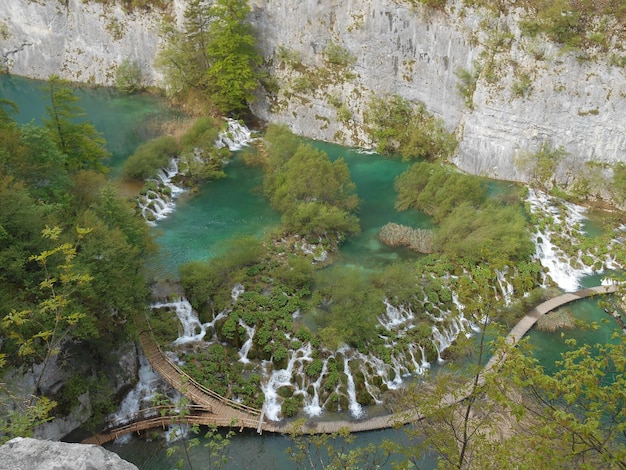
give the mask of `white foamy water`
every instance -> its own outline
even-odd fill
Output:
[[[186,191],[172,182],[172,180],[179,172],[177,159],[172,159],[168,168],[160,169],[157,175],[157,179],[151,180],[157,185],[158,191],[148,190],[145,195],[139,197],[137,203],[143,217],[150,225],[155,226],[157,222],[166,218],[174,211],[176,206],[175,199]]]
[[[131,421],[143,408],[150,408],[152,405],[151,401],[154,397],[157,389],[164,384],[160,376],[154,372],[144,355],[140,353],[139,357],[140,365],[138,372],[138,381],[134,388],[128,393],[121,403],[118,411],[108,417],[108,421],[114,426]],[[128,434],[118,437],[116,442],[121,443],[128,442],[131,438],[132,434]]]
[[[252,142],[252,133],[244,124],[239,121],[229,118],[227,121],[228,126],[227,130],[220,132],[220,133],[214,147],[219,148],[227,147],[232,151],[237,151],[248,145]]]
[[[175,311],[177,317],[181,325],[182,331],[173,344],[178,345],[192,342],[201,341],[206,335],[207,326],[213,326],[217,318],[210,323],[205,324],[201,324],[196,313],[187,299],[181,298],[180,300],[169,302],[160,302],[152,304],[150,308],[154,309],[167,308]]]
[[[622,269],[610,253],[606,255],[599,257],[593,253],[585,252],[578,248],[572,256],[559,247],[559,240],[563,240],[574,247],[578,245],[578,240],[586,236],[582,228],[583,223],[586,219],[586,211],[584,207],[555,198],[537,190],[529,189],[527,201],[533,214],[546,221],[552,220],[553,224],[545,223],[536,228],[533,238],[536,248],[536,257],[546,269],[550,277],[558,287],[568,292],[577,291],[581,286],[580,282],[583,277],[591,274],[600,273],[607,269]],[[611,244],[623,244],[623,231],[618,230]],[[591,260],[589,264],[584,259]]]

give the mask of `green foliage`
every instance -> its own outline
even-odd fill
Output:
[[[3,397],[0,398],[0,405],[4,411],[0,415],[0,444],[3,444],[9,440],[18,437],[33,437],[34,429],[38,426],[53,419],[52,412],[57,403],[45,397],[38,397],[31,401],[19,402],[15,401],[12,397]],[[0,393],[4,395],[4,387],[0,387]]]
[[[613,168],[613,176],[611,188],[612,196],[617,201],[622,205],[626,200],[626,164],[616,164]]]
[[[143,81],[142,71],[139,65],[128,58],[125,58],[116,69],[115,80],[115,85],[118,91],[127,94],[132,94],[142,90],[144,88]]]
[[[88,266],[93,279],[81,292],[81,301],[85,305],[91,321],[98,323],[98,330],[106,331],[113,325],[124,325],[138,312],[143,312],[148,294],[144,269],[145,258],[154,249],[148,228],[143,220],[135,215],[130,204],[118,197],[111,187],[106,187],[90,209],[81,214],[78,221],[92,228],[91,236],[86,238],[81,245],[81,250],[77,258],[81,265]]]
[[[119,1],[126,12],[132,12],[138,10],[147,10],[158,9],[162,10],[167,8],[172,0],[89,0],[95,2],[104,4],[106,5],[115,4]]]
[[[524,98],[528,97],[532,91],[532,82],[529,73],[522,73],[517,81],[513,83],[512,90],[514,97]]]
[[[526,220],[520,204],[507,206],[488,201],[486,185],[478,178],[450,171],[444,167],[423,162],[413,164],[408,170],[397,178],[396,185],[398,196],[396,203],[398,210],[416,208],[432,216],[439,226],[435,233],[434,245],[436,250],[458,259],[464,259],[472,263],[479,261],[511,260],[522,261],[532,254],[533,248],[526,226]]]
[[[356,57],[352,55],[349,51],[340,45],[335,43],[331,41],[327,45],[324,50],[324,54],[326,58],[326,61],[333,65],[337,65],[343,67],[353,66],[356,62]]]
[[[183,264],[179,267],[181,282],[187,296],[194,307],[199,308],[220,292],[223,294],[218,300],[230,299],[230,290],[236,282],[234,278],[241,268],[252,266],[258,262],[264,251],[261,241],[251,236],[242,236],[228,241],[222,248],[223,254],[208,261],[194,261]]]
[[[388,467],[393,446],[385,440],[382,445],[378,446],[372,443],[361,447],[355,443],[356,436],[350,433],[348,428],[342,428],[337,433],[308,436],[303,431],[304,421],[296,421],[290,433],[291,446],[285,451],[297,469],[356,469],[371,470]]]
[[[550,189],[556,185],[555,176],[556,169],[560,161],[564,159],[567,153],[563,147],[553,148],[548,142],[544,142],[536,153],[532,154],[523,154],[515,160],[515,165],[519,168],[529,173],[532,183],[538,185],[544,189]]]
[[[43,297],[36,308],[19,311],[13,310],[2,319],[0,326],[7,340],[16,345],[17,355],[30,360],[40,362],[42,366],[35,379],[33,394],[37,391],[41,380],[52,358],[60,353],[62,345],[71,338],[81,339],[98,333],[85,324],[89,319],[72,302],[75,292],[93,279],[90,275],[79,273],[75,265],[78,243],[90,230],[77,228],[77,243],[59,243],[61,229],[57,227],[51,228],[46,227],[42,232],[43,237],[57,244],[53,248],[31,257],[41,268],[46,275],[40,285]],[[62,261],[56,270],[53,261],[58,255]]]
[[[49,133],[46,129],[30,124],[21,127],[20,141],[21,149],[12,155],[11,161],[7,163],[10,168],[8,172],[27,184],[33,197],[48,201],[63,202],[70,187],[70,179],[65,167],[66,158],[55,145]]]
[[[481,206],[487,199],[487,191],[483,181],[479,178],[455,172],[443,166],[423,162],[414,164],[396,179],[395,187],[398,194],[395,206],[399,211],[415,208],[432,216],[437,224],[447,218],[454,208],[464,203],[476,207]]]
[[[486,204],[479,208],[472,207],[469,203],[463,203],[455,208],[441,223],[436,233],[434,245],[442,252],[459,259],[464,259],[472,263],[483,261],[520,261],[528,259],[534,252],[534,245],[531,240],[526,226],[527,222],[520,206],[503,206],[495,203]]]
[[[460,81],[457,85],[457,89],[464,98],[465,105],[470,110],[474,109],[473,98],[475,92],[480,70],[472,71],[460,68],[455,70],[455,74]]]
[[[161,136],[140,145],[136,150],[125,162],[122,171],[122,175],[124,179],[142,181],[148,178],[155,177],[160,169],[169,166],[169,161],[181,151],[175,139],[169,136]]]
[[[226,176],[223,170],[223,166],[230,157],[231,153],[227,147],[224,147],[219,149],[215,147],[222,126],[221,122],[216,119],[208,117],[198,118],[190,130],[184,134],[181,140],[183,149],[179,164],[180,170],[185,174],[187,179],[195,182],[222,178]]]
[[[411,263],[394,263],[387,267],[383,270],[374,274],[372,282],[375,287],[381,289],[384,293],[384,297],[388,299],[394,305],[408,305],[415,300],[417,280],[415,270]]]
[[[623,36],[623,32],[618,28],[607,26],[612,23],[622,24],[626,16],[626,10],[621,0],[610,0],[599,2],[591,0],[560,0],[549,2],[538,0],[525,0],[517,4],[526,9],[527,17],[519,23],[524,34],[531,37],[540,34],[545,34],[548,38],[569,48],[600,48],[600,50],[607,51],[611,40],[620,40]]]
[[[280,266],[273,270],[272,274],[276,281],[288,288],[291,293],[301,289],[305,289],[309,290],[311,286],[311,280],[315,269],[309,260],[305,258],[291,255],[285,264],[281,264]]]
[[[325,237],[336,232],[343,237],[358,233],[360,229],[355,213],[358,206],[358,198],[345,161],[340,158],[331,163],[327,154],[308,145],[298,144],[298,140],[284,127],[270,127],[266,136],[267,148],[269,155],[265,168],[264,190],[273,206],[283,214],[282,221],[287,231],[305,236],[310,235]]]
[[[405,99],[397,95],[373,98],[369,104],[367,116],[368,125],[366,129],[371,139],[375,142],[377,152],[385,154],[398,153],[405,158],[424,158],[429,160],[446,159],[454,153],[457,145],[457,141],[453,134],[446,131],[443,121],[430,114],[422,103],[415,106]]]
[[[368,278],[365,274],[355,268],[341,267],[334,267],[320,272],[316,278],[317,290],[322,301],[318,307],[315,320],[323,327],[329,327],[340,336],[339,344],[346,343],[354,347],[365,350],[368,341],[376,337],[377,316],[384,312],[383,297],[381,292],[372,288]]]
[[[65,163],[67,168],[71,173],[83,169],[90,169],[105,172],[106,168],[102,165],[102,160],[111,156],[106,149],[106,141],[93,125],[86,121],[77,123],[76,120],[84,114],[81,107],[76,104],[79,99],[63,80],[53,74],[49,79],[47,87],[50,103],[47,109],[48,117],[44,119],[44,123],[57,147],[66,157]]]
[[[256,68],[261,62],[261,57],[255,48],[255,41],[252,29],[247,20],[251,8],[245,0],[219,0],[209,4],[199,0],[192,0],[185,11],[184,31],[180,32],[170,27],[166,28],[167,45],[160,55],[157,64],[164,73],[170,91],[175,94],[184,94],[194,90],[199,92],[221,112],[238,114],[246,110],[249,103],[254,100],[254,92],[258,85],[260,75]]]

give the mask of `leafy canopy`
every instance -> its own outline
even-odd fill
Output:
[[[184,31],[178,31],[170,26],[166,26],[167,45],[160,55],[157,64],[164,73],[171,94],[192,96],[196,93],[222,113],[240,115],[255,98],[254,92],[258,85],[260,75],[257,69],[261,62],[261,57],[256,49],[253,31],[247,20],[250,10],[247,0],[221,0],[211,3],[200,0],[191,0],[185,11]]]

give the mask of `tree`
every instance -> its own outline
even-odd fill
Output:
[[[52,137],[58,148],[66,157],[66,167],[71,173],[83,169],[91,169],[106,173],[102,160],[111,156],[106,149],[106,141],[90,122],[74,122],[84,114],[81,107],[75,104],[80,100],[69,87],[56,75],[52,75],[49,79],[47,89],[50,101],[47,111],[48,118],[44,118],[44,125],[50,132]]]
[[[415,158],[424,158],[430,160],[449,158],[454,152],[457,145],[457,141],[453,134],[447,131],[442,121],[428,112],[422,102],[416,105],[397,95],[376,97],[369,103],[367,118],[369,123],[366,129],[372,139],[376,144],[377,152],[386,154],[399,153],[404,159]]]
[[[255,98],[254,92],[258,85],[259,73],[256,69],[261,64],[261,57],[256,48],[252,28],[246,20],[251,11],[246,0],[218,0],[214,3],[210,4],[200,0],[191,0],[185,12],[184,32],[177,31],[171,27],[166,28],[167,46],[160,55],[157,64],[163,71],[172,94],[191,94],[195,91],[200,93],[222,113],[231,113],[237,115],[244,111]]]
[[[36,203],[22,182],[16,181],[11,175],[0,175],[0,226],[0,315],[6,315],[13,308],[21,310],[31,302],[33,296],[38,291],[37,286],[41,280],[40,272],[30,259],[31,254],[43,250],[44,246],[40,235],[49,216],[47,209]]]
[[[66,158],[56,146],[47,129],[32,124],[28,124],[20,128],[20,151],[14,153],[9,165],[13,175],[26,183],[33,197],[51,203],[66,203],[67,192],[71,184],[69,176],[65,166]]]
[[[307,144],[301,144],[295,148],[295,141],[285,138],[285,134],[280,132],[268,147],[270,154],[265,170],[264,190],[273,206],[283,214],[283,223],[287,231],[305,236],[310,235],[325,237],[332,233],[339,233],[342,237],[359,233],[360,229],[355,213],[358,206],[358,198],[346,162],[340,158],[331,163],[327,154],[314,148]],[[289,154],[295,149],[295,153]]]
[[[90,282],[92,277],[77,271],[74,263],[77,253],[77,245],[90,231],[86,229],[77,228],[77,243],[60,243],[51,249],[30,257],[40,265],[45,275],[39,287],[45,295],[36,308],[19,311],[13,310],[2,319],[1,326],[8,339],[16,345],[18,356],[40,361],[41,365],[33,387],[33,398],[38,391],[40,382],[52,358],[60,352],[63,344],[71,338],[86,337],[95,333],[91,328],[82,326],[85,315],[73,302],[74,293],[82,286]],[[57,243],[62,231],[57,227],[52,228],[46,227],[42,233],[43,237]],[[53,272],[54,260],[58,254],[62,258],[57,272]]]
[[[121,93],[132,94],[142,90],[143,88],[143,81],[141,68],[139,66],[136,62],[132,61],[128,58],[125,58],[116,69],[115,82],[116,87]]]
[[[207,45],[206,54],[210,64],[207,74],[207,80],[212,99],[218,108],[225,113],[231,112],[238,114],[247,108],[249,103],[254,100],[254,92],[258,85],[259,73],[255,70],[261,64],[261,57],[255,47],[255,41],[251,27],[247,21],[250,10],[247,0],[217,0],[211,7],[212,20],[209,27],[209,34],[210,40]]]

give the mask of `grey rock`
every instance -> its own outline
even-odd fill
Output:
[[[0,470],[137,470],[136,466],[122,459],[116,454],[96,445],[73,444],[17,437],[0,446]]]

